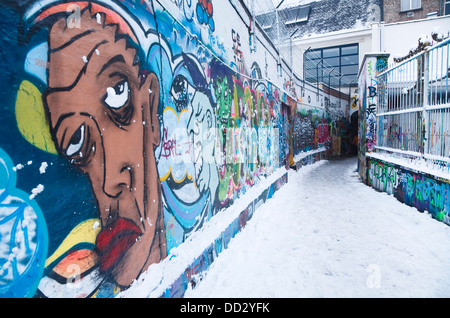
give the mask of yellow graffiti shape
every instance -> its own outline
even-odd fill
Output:
[[[78,244],[83,243],[89,243],[94,245],[98,234],[101,230],[100,221],[99,219],[93,218],[94,219],[89,219],[77,225],[69,234],[64,240],[54,253],[46,260],[45,266],[47,267],[55,261],[61,256]]]
[[[48,122],[47,122],[43,105],[42,96],[40,92],[31,82],[24,80],[21,84],[18,91],[15,107],[15,114],[18,128],[24,138],[30,143],[40,149],[49,153],[57,154],[55,146],[51,137]]]

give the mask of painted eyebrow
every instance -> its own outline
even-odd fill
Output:
[[[55,137],[57,133],[62,122],[67,118],[71,117],[76,113],[72,112],[71,113],[67,113],[62,115],[58,118],[57,122],[53,130],[55,135]],[[60,141],[57,145],[58,149],[62,149],[62,146],[64,142],[67,130],[67,127],[64,131]]]
[[[114,63],[118,62],[125,63],[125,59],[124,59],[123,55],[120,54],[113,57],[107,62],[103,65],[101,69],[97,75],[98,78],[108,67]]]
[[[73,116],[74,114],[75,116],[75,112],[70,112],[72,113],[67,113],[62,115],[59,117],[57,122],[53,130],[55,131],[55,134],[57,132],[62,121],[69,117]]]

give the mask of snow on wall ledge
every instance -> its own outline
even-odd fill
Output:
[[[421,212],[427,211],[436,219],[450,225],[450,178],[444,178],[407,165],[409,164],[394,163],[388,158],[384,158],[375,153],[367,154],[367,184],[380,191],[393,195],[400,201],[410,206],[415,207]]]
[[[114,297],[127,291],[131,285],[140,281],[147,269],[177,264],[180,248],[220,220],[223,228],[187,266],[191,270],[208,263],[209,257],[244,225],[252,211],[287,180],[278,172],[297,161],[299,165],[326,158],[330,143],[330,120],[323,91],[317,90],[316,104],[304,106],[295,94],[295,84],[283,85],[289,81],[277,74],[291,74],[287,69],[279,69],[277,50],[256,30],[248,30],[246,9],[229,1],[206,0],[195,2],[165,0],[153,1],[111,0],[79,1],[7,1],[0,8],[0,16],[6,29],[1,35],[2,58],[0,64],[5,75],[0,78],[2,107],[0,144],[0,297]],[[173,285],[163,296],[178,296],[184,290]],[[158,271],[152,269],[147,274],[161,282],[169,276],[155,278]],[[251,200],[241,209],[238,199]],[[176,278],[183,277],[184,267]],[[272,81],[266,77],[277,73]]]

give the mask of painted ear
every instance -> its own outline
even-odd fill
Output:
[[[146,137],[150,139],[148,139],[155,147],[159,145],[160,141],[160,126],[158,113],[160,93],[159,81],[155,73],[147,73],[145,83],[141,88],[141,92],[148,95],[148,107],[143,106],[143,118],[149,122],[145,126],[150,130]]]

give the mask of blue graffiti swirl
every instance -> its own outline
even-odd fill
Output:
[[[48,246],[48,234],[45,219],[37,203],[33,200],[29,199],[28,194],[21,190],[16,188],[17,175],[12,162],[7,153],[0,148],[0,297],[17,298],[32,297],[36,291],[44,269]]]

